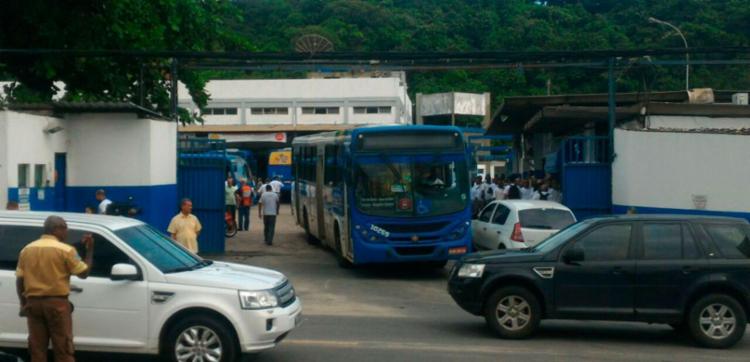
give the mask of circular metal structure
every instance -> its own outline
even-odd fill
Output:
[[[332,51],[334,48],[332,42],[328,39],[318,34],[306,34],[299,37],[295,39],[294,44],[295,51],[301,53],[306,53],[313,54]]]
[[[501,327],[511,331],[516,331],[524,328],[531,321],[531,307],[525,299],[517,295],[510,295],[501,299],[496,308],[496,317]]]
[[[723,304],[715,303],[704,308],[699,317],[699,325],[702,332],[707,336],[712,339],[718,340],[726,338],[730,336],[736,327],[736,319],[732,309]]]
[[[203,326],[195,326],[187,329],[180,334],[176,343],[174,352],[177,361],[184,362],[217,362],[221,361],[223,354],[223,350],[221,341],[218,335],[210,328]]]

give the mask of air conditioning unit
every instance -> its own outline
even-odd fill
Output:
[[[739,105],[747,105],[749,104],[748,93],[736,93],[732,95],[732,104]]]
[[[714,103],[714,94],[713,89],[709,88],[696,88],[688,91],[689,97],[689,104],[709,104]]]

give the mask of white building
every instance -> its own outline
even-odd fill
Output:
[[[55,103],[44,105],[13,105],[8,109],[0,108],[0,207],[5,207],[7,200],[19,201],[21,208],[37,211],[59,211],[82,212],[86,206],[96,206],[95,193],[100,188],[105,190],[109,199],[115,202],[126,202],[130,199],[141,211],[137,217],[165,231],[170,217],[177,209],[176,160],[176,124],[129,103]]]
[[[294,79],[232,80],[216,80],[208,82],[206,89],[210,95],[208,107],[202,116],[205,121],[204,127],[189,127],[183,131],[211,131],[212,126],[223,126],[215,129],[225,131],[258,131],[257,126],[280,126],[285,130],[303,129],[307,126],[316,125],[347,126],[370,124],[412,124],[412,103],[408,96],[406,84],[402,77],[383,78]],[[185,87],[180,83],[179,94],[180,106],[198,112]]]

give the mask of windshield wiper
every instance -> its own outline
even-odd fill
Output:
[[[168,270],[163,273],[167,273],[166,274],[172,273],[176,273],[188,271],[194,270],[192,266],[181,266],[183,267],[179,267]]]
[[[213,261],[204,259],[191,266],[183,266],[171,269],[164,272],[165,273],[176,273],[195,270],[200,269],[202,268],[213,264]]]
[[[213,261],[205,259],[202,260],[191,267],[191,270],[196,270],[204,267],[209,266],[213,264]]]

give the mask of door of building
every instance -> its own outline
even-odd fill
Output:
[[[66,176],[67,170],[66,153],[55,153],[55,167],[54,190],[54,211],[66,211]]]

